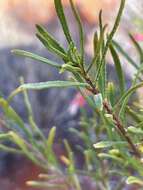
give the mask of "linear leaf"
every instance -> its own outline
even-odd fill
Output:
[[[62,189],[60,188],[64,189],[66,187],[62,184],[54,184],[42,181],[28,181],[27,180],[26,185],[36,188],[39,188],[37,189],[41,188],[44,189],[42,188],[49,189],[56,189],[54,188],[58,189]]]
[[[11,131],[8,133],[11,137],[11,139],[20,149],[29,159],[38,165],[42,164],[40,163],[39,162],[33,153],[30,151],[28,146],[27,145],[25,140],[20,136],[16,133],[12,131]]]
[[[51,61],[46,58],[33,53],[22,50],[15,49],[11,51],[13,53],[19,56],[27,57],[37,61],[39,61],[49,65],[53,67],[59,68],[60,70],[61,67],[62,66],[57,63],[52,61]]]
[[[90,86],[86,83],[73,82],[69,81],[50,81],[46,82],[32,83],[30,83],[24,84],[20,86],[10,94],[9,99],[9,101],[16,95],[24,90],[42,90],[50,88],[58,88],[73,87],[86,87]]]
[[[140,64],[139,69],[138,67],[137,73],[136,73],[132,83],[132,85],[136,85],[136,84],[139,78],[140,79],[142,78],[140,76],[143,72],[143,64]]]
[[[111,159],[116,161],[120,163],[124,163],[124,160],[121,158],[117,156],[105,153],[100,153],[97,155],[101,158],[106,159]]]
[[[126,182],[128,185],[133,184],[138,184],[143,186],[143,180],[133,176],[129,176],[126,181]]]
[[[25,134],[29,136],[29,131],[25,126],[23,121],[20,117],[15,111],[8,103],[5,99],[1,98],[0,99],[0,105],[2,108],[5,114],[8,119],[12,119],[10,120],[12,121],[20,127],[25,133]]]
[[[55,7],[57,14],[58,17],[62,26],[63,30],[64,33],[69,44],[72,40],[68,26],[65,16],[61,0],[54,0]]]
[[[127,128],[127,131],[133,133],[134,134],[143,135],[143,130],[142,129],[131,126]]]
[[[118,77],[120,90],[121,96],[124,92],[125,90],[125,80],[121,64],[120,59],[117,53],[112,44],[110,44],[110,49],[114,62],[116,70],[117,75]]]
[[[132,35],[133,34],[129,34],[129,36],[134,45],[136,49],[139,54],[140,58],[140,63],[142,63],[143,61],[143,51],[140,45],[139,44]]]
[[[111,43],[115,33],[116,33],[117,30],[120,22],[121,18],[124,8],[126,0],[121,0],[120,6],[117,17],[116,18],[113,28],[108,37],[105,47],[103,51],[102,58],[100,64],[98,68],[96,79],[97,82],[99,77],[100,76],[102,67],[105,63],[105,58],[109,47]]]
[[[120,118],[124,118],[125,111],[127,103],[130,97],[137,89],[142,87],[143,86],[143,82],[140,83],[136,85],[131,88],[125,93],[123,95],[114,107],[114,111],[120,104],[121,106],[121,110],[120,108],[119,116]]]
[[[7,145],[0,144],[0,151],[8,152],[13,153],[19,154],[23,154],[21,150],[14,148],[6,146]]]
[[[124,145],[127,143],[123,141],[101,141],[97,143],[92,146],[96,149],[106,148],[111,147],[117,145]]]
[[[56,127],[52,127],[49,133],[47,141],[47,145],[50,149],[51,148],[54,142],[55,135],[56,131]]]
[[[7,133],[0,133],[0,140],[9,140],[10,139],[10,135]]]
[[[114,106],[115,102],[115,86],[113,82],[108,82],[107,88],[106,92],[107,90],[107,97],[112,107]]]
[[[135,61],[127,54],[119,44],[119,43],[113,40],[112,43],[115,47],[124,57],[129,63],[137,69],[139,68]]]
[[[46,49],[56,54],[61,58],[66,61],[68,61],[67,55],[64,53],[60,51],[51,45],[47,39],[43,36],[41,34],[37,33],[36,35],[38,39],[39,39]]]
[[[44,39],[47,39],[51,46],[52,46],[56,49],[57,49],[63,53],[66,54],[66,53],[63,47],[56,41],[52,35],[48,33],[46,29],[42,26],[37,24],[36,27],[38,32],[44,37],[46,38]]]
[[[69,0],[70,2],[71,7],[76,20],[78,25],[79,30],[80,42],[80,49],[82,60],[81,61],[83,65],[84,55],[84,36],[83,29],[79,14],[78,13],[73,2],[73,0]]]

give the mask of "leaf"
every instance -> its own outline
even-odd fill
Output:
[[[143,64],[140,64],[139,69],[138,67],[137,73],[136,73],[132,83],[132,85],[136,85],[138,79],[142,81],[140,77],[140,76],[143,72]]]
[[[95,106],[98,110],[102,111],[103,109],[103,101],[102,94],[100,93],[96,95],[94,95],[94,98]]]
[[[16,133],[12,131],[11,131],[8,133],[12,139],[15,143],[15,144],[19,146],[24,153],[28,154],[29,152],[27,148],[27,144],[26,146],[25,142],[22,137],[21,137]]]
[[[25,134],[29,136],[30,132],[29,134],[29,131],[25,126],[23,121],[20,117],[15,111],[8,103],[7,101],[2,98],[0,98],[0,105],[2,108],[7,118],[13,122],[19,126],[17,127],[19,127],[23,130]]]
[[[105,63],[105,58],[109,47],[111,43],[115,33],[116,33],[117,30],[121,19],[121,15],[122,16],[125,4],[125,1],[127,0],[121,0],[120,6],[115,22],[112,30],[109,35],[104,49],[102,54],[102,58],[98,68],[96,77],[96,81],[98,81],[99,78],[101,73],[101,70]]]
[[[60,70],[61,66],[61,65],[55,62],[51,61],[44,57],[42,57],[36,54],[22,50],[15,49],[11,51],[13,53],[19,56],[21,56],[33,59],[34,60],[42,62],[49,65],[53,67],[59,68]]]
[[[129,176],[126,181],[126,182],[128,185],[132,184],[136,184],[143,185],[143,180],[133,176]]]
[[[23,154],[23,152],[21,150],[14,148],[6,146],[2,144],[0,144],[0,151],[8,152],[13,153],[19,154]]]
[[[78,13],[73,2],[73,0],[70,0],[70,4],[74,15],[78,25],[79,30],[80,42],[80,50],[82,59],[81,60],[81,64],[83,64],[84,58],[84,36],[83,29],[79,14]]]
[[[131,126],[127,128],[127,130],[128,132],[140,135],[143,135],[143,130],[142,129]]]
[[[65,71],[69,71],[73,73],[81,73],[81,69],[80,68],[76,66],[72,66],[71,62],[69,62],[67,63],[62,65],[62,67],[60,71],[60,73],[63,73]]]
[[[86,87],[90,86],[86,83],[73,82],[69,81],[48,81],[48,82],[32,83],[30,83],[24,84],[20,86],[15,90],[11,93],[8,99],[9,99],[10,102],[12,98],[19,93],[25,90],[42,90],[50,88],[58,88],[73,87]]]
[[[9,140],[10,139],[10,135],[7,133],[0,133],[0,140]]]
[[[56,54],[66,62],[68,61],[68,59],[66,53],[64,53],[55,48],[56,47],[51,46],[51,45],[47,39],[40,34],[36,34],[37,38],[41,41],[44,46],[45,47],[50,51]]]
[[[41,163],[37,160],[35,156],[31,151],[30,149],[29,151],[29,148],[26,143],[24,139],[16,133],[12,131],[11,130],[8,134],[10,135],[11,139],[21,150],[28,158],[36,164],[41,166]]]
[[[134,45],[136,49],[139,54],[140,58],[140,63],[142,63],[143,61],[143,51],[140,45],[139,44],[132,35],[133,34],[129,34],[129,36]]]
[[[98,45],[97,47],[98,43],[98,35],[97,30],[94,34],[93,44],[94,48],[94,57],[96,55],[98,50]]]
[[[117,76],[118,76],[120,91],[121,95],[124,93],[125,89],[125,80],[122,68],[120,61],[120,59],[117,53],[112,44],[110,44],[110,49],[114,62],[116,70]]]
[[[126,142],[124,141],[116,141],[118,142],[114,141],[101,141],[97,143],[92,146],[96,149],[106,148],[118,145],[126,145]]]
[[[138,125],[140,122],[142,122],[142,118],[143,120],[142,115],[143,114],[140,114],[132,109],[131,107],[127,106],[126,105],[126,110],[127,114],[129,114],[132,118],[133,119],[137,122]]]
[[[52,145],[53,145],[56,131],[56,127],[52,127],[50,130],[47,141],[47,145],[51,150]]]
[[[115,87],[113,82],[109,82],[107,86],[107,91],[106,89],[107,93],[107,96],[110,103],[112,107],[114,106],[115,102]]]
[[[117,156],[105,153],[100,153],[97,155],[101,158],[106,159],[111,159],[121,163],[124,164],[125,161],[121,158]]]
[[[129,63],[131,63],[132,66],[134,66],[134,68],[138,69],[139,68],[135,61],[125,52],[118,42],[117,42],[113,40],[112,43],[116,48],[125,58]]]
[[[43,188],[48,189],[46,188],[51,189],[56,189],[54,188],[61,189],[62,187],[62,190],[65,186],[61,184],[54,184],[42,181],[37,182],[39,181],[28,181],[27,180],[26,185],[36,188]]]
[[[123,95],[114,107],[114,111],[117,107],[117,106],[121,105],[121,108],[119,114],[119,116],[123,121],[125,116],[125,111],[127,103],[131,95],[139,88],[143,86],[143,82],[142,82],[136,85],[131,88],[125,93]]]
[[[127,128],[127,131],[133,133],[134,134],[143,135],[143,130],[142,129],[131,126]]]
[[[61,1],[62,0],[54,0],[55,7],[57,14],[58,17],[62,26],[63,30],[64,33],[69,44],[72,40],[68,26],[65,16],[63,8]]]
[[[52,46],[56,49],[60,51],[64,54],[66,54],[65,50],[64,49],[53,37],[53,36],[50,35],[43,26],[37,24],[36,27],[38,32],[46,39],[47,39],[47,40],[51,46]]]

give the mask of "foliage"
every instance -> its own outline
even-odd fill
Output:
[[[90,63],[85,63],[84,50],[84,34],[80,18],[72,0],[70,0],[71,8],[79,29],[80,47],[79,51],[72,38],[64,12],[61,0],[54,0],[55,8],[65,36],[68,44],[67,50],[50,34],[47,31],[43,26],[37,25],[37,31],[36,35],[43,45],[51,52],[57,55],[63,62],[63,64],[59,64],[48,59],[32,53],[21,50],[12,50],[13,54],[30,58],[41,62],[58,69],[60,74],[68,70],[72,75],[71,81],[51,81],[33,84],[26,84],[22,83],[17,89],[12,92],[7,100],[0,98],[0,105],[3,110],[7,126],[11,131],[0,135],[0,141],[8,139],[17,145],[16,149],[1,144],[1,150],[14,152],[23,154],[48,173],[39,175],[39,181],[28,181],[26,185],[51,189],[49,188],[67,189],[71,188],[81,190],[80,176],[89,176],[96,182],[96,186],[100,189],[112,189],[112,181],[114,176],[117,176],[117,186],[113,189],[122,189],[125,183],[130,184],[136,183],[143,187],[143,161],[142,157],[143,149],[142,141],[143,125],[142,106],[136,101],[128,101],[134,92],[143,86],[141,75],[143,71],[142,64],[143,51],[132,35],[130,37],[139,54],[141,64],[137,64],[120,45],[120,44],[113,40],[115,34],[119,25],[125,4],[125,0],[121,0],[119,11],[112,30],[108,35],[106,31],[107,25],[104,25],[102,19],[102,10],[99,15],[100,32],[95,31],[94,40],[94,56]],[[93,111],[93,117],[89,118],[86,114],[85,110],[80,122],[81,130],[72,129],[71,132],[84,141],[84,148],[78,145],[74,145],[82,152],[85,162],[82,171],[76,167],[75,160],[76,156],[66,140],[64,142],[67,152],[67,156],[61,155],[60,159],[66,166],[65,170],[61,169],[61,165],[53,150],[53,146],[56,130],[55,126],[51,129],[47,138],[35,123],[30,103],[28,99],[27,90],[38,90],[47,89],[54,87],[76,87],[85,99]],[[14,96],[23,91],[25,102],[27,107],[29,122],[29,127],[27,127],[22,119],[10,105]],[[126,83],[120,57],[121,53],[136,70],[136,75],[132,77],[132,84],[128,90],[126,87]],[[107,80],[106,55],[109,50],[113,59],[118,80],[119,92],[113,82]],[[15,124],[22,130],[24,135],[22,136],[14,128]],[[85,89],[91,93],[86,93]]]

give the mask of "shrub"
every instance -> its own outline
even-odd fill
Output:
[[[49,51],[57,55],[63,61],[63,65],[40,56],[23,50],[12,50],[13,54],[30,58],[48,65],[54,67],[59,70],[59,75],[64,72],[68,72],[72,75],[71,80],[65,81],[52,81],[36,83],[30,83],[26,84],[22,81],[20,86],[10,94],[7,100],[0,98],[0,106],[2,107],[6,121],[6,126],[11,129],[9,132],[0,134],[0,141],[8,139],[17,145],[16,148],[8,147],[3,144],[0,145],[1,150],[23,154],[43,169],[47,173],[39,175],[40,181],[28,181],[27,184],[36,187],[66,189],[72,188],[78,190],[82,190],[81,181],[81,176],[89,176],[92,180],[96,182],[96,186],[100,189],[111,189],[113,186],[112,182],[115,181],[117,185],[113,189],[122,189],[127,184],[137,184],[143,187],[143,165],[142,154],[143,150],[142,145],[143,123],[142,107],[136,99],[129,101],[130,97],[135,93],[137,89],[143,86],[141,75],[143,71],[143,51],[138,43],[130,33],[130,37],[138,52],[140,57],[140,64],[137,64],[119,44],[113,38],[118,28],[125,4],[125,0],[121,0],[120,7],[113,28],[110,33],[106,32],[107,25],[104,25],[102,19],[102,11],[100,11],[99,18],[100,31],[94,33],[94,55],[90,63],[85,63],[84,44],[84,33],[80,19],[72,0],[69,0],[73,14],[76,20],[79,29],[80,49],[78,50],[72,38],[64,12],[61,0],[54,0],[55,8],[68,44],[66,51],[59,42],[50,34],[46,30],[43,26],[36,25],[37,31],[36,36]],[[63,155],[60,156],[61,161],[65,164],[66,168],[61,170],[61,164],[57,158],[53,150],[53,146],[56,128],[52,127],[47,138],[35,123],[30,103],[28,99],[27,90],[39,90],[51,88],[63,88],[67,87],[75,87],[85,99],[93,111],[93,117],[89,118],[84,114],[81,118],[81,130],[72,129],[73,133],[83,140],[85,146],[76,145],[83,155],[85,162],[82,170],[77,167],[75,163],[75,155],[70,146],[68,141],[64,140],[64,144],[67,152],[67,156]],[[14,96],[22,92],[24,95],[25,103],[27,107],[29,118],[29,127],[26,127],[22,119],[10,105]],[[119,52],[125,57],[129,64],[132,64],[136,70],[136,75],[132,77],[132,84],[128,90],[126,87],[126,82],[120,59]],[[113,82],[107,80],[106,55],[109,50],[113,59],[117,77],[118,77],[118,89]],[[14,129],[14,125],[18,126],[24,135],[22,136]],[[37,135],[39,140],[37,141]]]

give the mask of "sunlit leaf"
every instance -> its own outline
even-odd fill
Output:
[[[96,149],[106,148],[118,145],[126,145],[126,142],[124,141],[116,141],[118,142],[114,141],[101,141],[97,143],[92,146]]]
[[[126,183],[130,185],[131,184],[136,184],[143,185],[143,180],[133,176],[129,176],[126,181]]]
[[[127,131],[134,134],[143,135],[143,130],[142,129],[131,126],[127,128]]]

